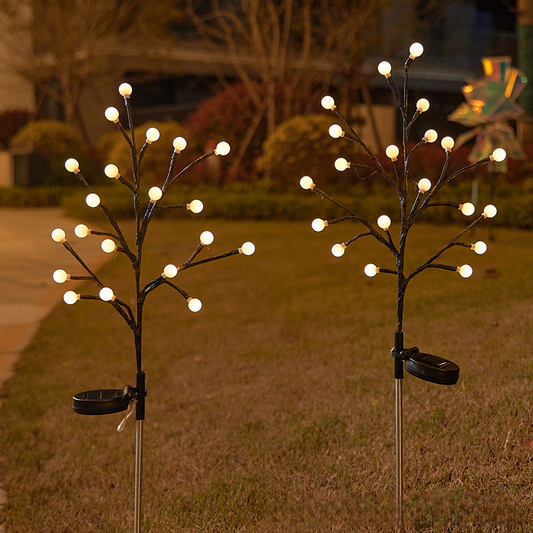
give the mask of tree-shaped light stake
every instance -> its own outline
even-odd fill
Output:
[[[163,198],[184,172],[200,162],[212,156],[226,156],[231,149],[228,143],[220,142],[212,152],[203,155],[175,175],[174,170],[177,157],[186,147],[186,140],[181,137],[175,138],[167,176],[161,188],[153,187],[148,190],[148,202],[143,209],[141,198],[141,165],[143,157],[150,144],[158,140],[160,135],[156,128],[149,128],[146,132],[146,139],[140,151],[137,151],[130,104],[131,86],[125,83],[120,85],[119,90],[124,99],[129,129],[129,134],[119,121],[119,111],[112,106],[105,111],[106,118],[115,123],[129,145],[132,164],[132,182],[121,176],[117,167],[112,164],[106,166],[104,172],[109,178],[118,180],[132,192],[136,225],[135,244],[130,247],[116,219],[104,205],[83,176],[76,159],[68,159],[65,164],[67,170],[74,173],[89,191],[85,201],[89,207],[100,208],[112,227],[110,232],[92,230],[80,223],[74,230],[77,237],[84,238],[89,235],[105,237],[100,246],[105,253],[124,253],[130,260],[135,281],[135,308],[131,308],[124,300],[118,298],[110,287],[106,287],[96,274],[89,268],[67,240],[63,229],[57,228],[52,233],[52,240],[62,244],[70,252],[85,271],[85,275],[71,275],[63,270],[55,270],[53,277],[59,284],[71,280],[90,281],[96,285],[99,294],[80,294],[68,290],[64,295],[64,301],[68,304],[73,304],[80,300],[99,300],[112,306],[133,331],[136,361],[136,386],[127,386],[122,389],[111,389],[87,391],[74,395],[73,408],[78,414],[97,415],[128,411],[116,430],[122,431],[127,420],[135,411],[136,417],[134,533],[140,532],[141,515],[142,447],[146,392],[142,358],[142,330],[143,310],[146,298],[153,290],[163,285],[174,289],[184,297],[191,311],[198,312],[203,304],[170,280],[186,269],[237,254],[252,255],[256,249],[252,242],[246,242],[240,247],[219,255],[200,260],[195,260],[199,253],[214,240],[213,234],[207,230],[201,234],[199,243],[188,259],[179,266],[171,264],[165,265],[161,274],[144,285],[141,284],[141,267],[143,247],[148,226],[157,208],[184,208],[198,214],[203,210],[203,203],[197,199],[185,204],[173,205],[161,205]]]
[[[394,347],[391,352],[394,359],[396,432],[396,506],[398,527],[403,529],[403,448],[402,425],[402,381],[404,377],[404,367],[412,375],[431,382],[450,385],[457,382],[460,368],[451,361],[419,351],[416,347],[408,349],[404,348],[403,331],[404,298],[408,284],[413,278],[429,268],[435,268],[456,272],[464,278],[470,277],[473,271],[469,265],[453,266],[436,262],[444,252],[455,246],[463,246],[479,254],[485,253],[487,247],[484,242],[469,243],[459,242],[460,238],[483,219],[495,217],[497,210],[493,205],[487,205],[479,216],[453,239],[412,272],[406,273],[404,268],[406,243],[409,230],[427,209],[438,206],[446,206],[456,208],[468,217],[475,213],[475,205],[468,203],[436,202],[435,197],[442,188],[464,172],[492,161],[501,162],[506,158],[505,150],[498,148],[491,155],[452,173],[446,174],[454,141],[451,137],[443,137],[441,144],[445,153],[444,164],[434,185],[426,178],[420,179],[413,189],[409,179],[409,161],[415,150],[427,143],[434,143],[439,136],[435,130],[427,130],[423,138],[409,150],[407,146],[410,129],[419,116],[429,108],[429,102],[424,97],[416,102],[416,110],[410,120],[408,116],[408,73],[413,60],[424,52],[421,43],[414,43],[410,48],[410,54],[404,65],[404,83],[403,98],[398,94],[391,75],[391,64],[385,61],[379,63],[378,72],[386,78],[402,117],[402,146],[389,145],[385,153],[392,163],[393,173],[388,172],[339,112],[332,97],[326,95],[322,100],[323,107],[333,112],[344,125],[334,124],[328,131],[333,138],[343,137],[361,146],[372,162],[368,165],[354,164],[341,157],[334,162],[337,170],[344,171],[351,167],[359,177],[363,171],[363,179],[377,174],[395,191],[399,199],[399,241],[395,241],[390,231],[391,218],[384,214],[377,219],[377,227],[318,188],[311,177],[305,175],[300,181],[301,187],[329,200],[346,212],[347,216],[331,220],[315,219],[312,223],[313,230],[320,232],[327,226],[346,220],[354,220],[364,225],[367,230],[342,243],[334,245],[331,250],[334,256],[341,257],[349,245],[363,237],[372,237],[387,249],[395,260],[396,268],[383,268],[370,263],[363,270],[370,278],[381,272],[397,276],[397,326],[394,338]]]

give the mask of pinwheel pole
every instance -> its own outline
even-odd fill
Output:
[[[56,282],[63,283],[70,280],[92,282],[98,288],[98,295],[88,294],[79,294],[74,291],[67,291],[63,298],[66,304],[73,304],[80,300],[97,300],[111,305],[125,321],[132,331],[134,340],[136,365],[136,387],[128,385],[122,389],[108,389],[87,391],[74,395],[73,408],[78,414],[97,415],[128,411],[116,431],[122,431],[128,418],[135,412],[136,423],[135,472],[134,532],[139,533],[141,529],[143,429],[146,399],[145,374],[142,363],[142,327],[143,311],[146,298],[153,290],[164,285],[177,291],[187,302],[189,309],[193,312],[199,312],[203,303],[169,280],[186,269],[237,254],[252,255],[256,247],[250,242],[246,242],[239,248],[202,260],[194,260],[199,253],[214,241],[212,232],[204,231],[200,236],[200,242],[188,259],[179,266],[167,264],[159,276],[142,286],[141,281],[141,267],[143,247],[148,227],[156,210],[162,208],[184,208],[194,213],[202,212],[203,206],[201,200],[194,200],[189,203],[174,205],[162,205],[161,201],[184,172],[211,156],[223,156],[229,153],[230,145],[221,141],[214,150],[201,156],[175,175],[174,169],[178,155],[184,150],[187,144],[185,139],[178,137],[173,141],[174,150],[171,157],[167,176],[162,187],[151,187],[148,192],[148,203],[142,208],[141,191],[141,163],[148,146],[159,139],[160,133],[156,128],[149,128],[142,148],[138,151],[135,139],[130,102],[132,87],[125,83],[120,85],[119,92],[123,97],[128,121],[128,131],[120,124],[118,109],[111,107],[106,110],[105,117],[115,123],[130,148],[132,167],[132,182],[119,174],[118,168],[112,164],[106,166],[104,172],[110,178],[118,181],[129,189],[133,196],[136,228],[134,246],[129,245],[116,219],[104,205],[81,173],[78,162],[74,159],[68,159],[65,164],[67,170],[74,173],[89,192],[85,200],[89,207],[100,209],[112,228],[109,232],[92,230],[82,223],[74,229],[77,237],[84,238],[89,235],[106,237],[100,245],[105,253],[123,253],[130,260],[135,280],[136,304],[133,309],[123,300],[118,298],[110,287],[106,287],[96,274],[90,269],[67,240],[63,229],[57,227],[52,233],[52,239],[63,245],[85,271],[85,275],[71,275],[61,269],[55,271],[53,277]]]
[[[404,65],[404,85],[402,98],[398,93],[391,75],[392,66],[386,60],[379,64],[378,71],[386,78],[402,117],[402,148],[395,145],[387,146],[386,153],[393,172],[388,172],[384,166],[369,149],[340,113],[332,96],[325,96],[322,100],[322,106],[334,113],[343,125],[335,124],[330,127],[329,134],[334,138],[344,137],[362,148],[370,160],[370,165],[354,164],[344,158],[336,159],[335,166],[340,172],[351,168],[361,180],[376,175],[383,179],[397,194],[399,201],[400,236],[396,242],[390,231],[392,221],[388,215],[380,215],[376,226],[317,187],[311,176],[304,176],[300,181],[301,187],[329,200],[348,214],[343,217],[330,220],[316,219],[311,223],[314,231],[321,231],[327,226],[347,220],[357,221],[365,227],[365,231],[342,243],[333,245],[331,251],[334,256],[341,257],[348,246],[361,238],[371,237],[385,247],[393,257],[396,268],[383,268],[370,263],[365,266],[364,273],[371,278],[379,273],[391,274],[397,277],[397,323],[392,354],[394,361],[395,397],[396,483],[396,525],[400,531],[404,526],[403,485],[403,433],[402,384],[405,370],[416,377],[438,384],[451,385],[457,382],[459,375],[459,366],[446,359],[419,351],[417,347],[405,348],[403,326],[404,302],[407,286],[413,278],[429,268],[435,268],[456,272],[464,278],[470,277],[473,271],[469,265],[455,266],[436,262],[446,251],[455,246],[466,247],[481,255],[488,248],[484,242],[469,243],[459,242],[460,238],[482,220],[494,217],[497,211],[493,205],[487,205],[479,216],[449,242],[416,269],[409,273],[405,272],[405,259],[406,243],[409,231],[427,209],[441,206],[455,208],[470,217],[475,211],[475,206],[468,202],[461,204],[434,201],[438,192],[459,175],[491,161],[500,162],[506,158],[505,150],[498,148],[490,155],[453,173],[446,174],[454,141],[451,137],[444,137],[441,142],[445,155],[444,163],[434,186],[428,178],[419,180],[414,191],[409,179],[409,162],[414,152],[422,145],[436,141],[438,135],[435,130],[427,130],[423,138],[409,151],[407,147],[411,127],[421,114],[429,109],[430,103],[425,97],[417,101],[415,114],[408,118],[408,73],[413,60],[423,54],[423,45],[414,42],[409,49],[410,54]]]

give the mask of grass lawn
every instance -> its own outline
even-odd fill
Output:
[[[153,223],[147,238],[144,267],[145,281],[157,276],[168,262],[181,263],[195,247],[201,230],[211,229],[217,236],[208,253],[219,254],[252,239],[257,247],[256,255],[233,257],[182,272],[175,282],[205,305],[199,314],[189,312],[181,295],[163,286],[147,298],[144,328],[144,368],[147,373],[143,506],[143,532],[292,533],[372,531],[393,531],[394,520],[395,460],[393,363],[390,356],[396,322],[395,277],[384,274],[369,279],[361,272],[367,262],[394,269],[391,259],[373,241],[363,239],[350,246],[342,258],[332,257],[330,247],[358,233],[359,228],[344,222],[316,235],[309,222],[159,221]],[[406,344],[453,360],[462,368],[458,385],[447,387],[424,382],[407,374],[404,382],[405,510],[409,530],[434,532],[531,531],[533,520],[533,260],[531,232],[498,229],[484,257],[457,246],[445,254],[442,261],[453,265],[472,264],[475,274],[467,280],[452,272],[430,269],[414,279],[407,292],[404,328]],[[82,390],[134,385],[135,363],[131,331],[109,305],[84,300],[71,307],[61,303],[45,321],[21,360],[15,377],[4,387],[0,424],[0,447],[6,459],[0,470],[9,501],[5,513],[7,533],[128,532],[133,528],[134,422],[129,422],[123,434],[114,431],[122,415],[90,417],[76,415],[71,408],[72,395]],[[408,265],[412,269],[455,236],[459,228],[441,225],[415,227],[410,238]],[[99,276],[126,302],[131,291],[129,263],[121,256],[103,268]],[[483,224],[463,240],[487,240],[487,228]]]

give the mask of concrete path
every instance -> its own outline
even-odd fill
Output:
[[[55,270],[61,268],[72,274],[83,274],[81,267],[65,248],[51,239],[52,230],[59,227],[66,231],[67,239],[91,269],[95,270],[109,259],[108,255],[102,252],[100,245],[101,238],[78,239],[74,234],[73,229],[79,222],[64,216],[61,208],[34,208],[22,209],[0,208],[0,388],[14,373],[19,355],[29,343],[37,330],[40,322],[61,300],[63,293],[76,287],[74,281],[59,285],[53,281],[52,275]],[[5,504],[5,495],[0,486],[0,507]],[[0,533],[5,530],[0,523]]]

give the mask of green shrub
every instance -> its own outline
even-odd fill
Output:
[[[344,157],[352,162],[356,159],[361,161],[362,156],[360,148],[356,144],[345,139],[332,139],[328,132],[330,126],[335,123],[334,118],[324,114],[311,114],[306,116],[296,116],[279,125],[274,132],[263,144],[263,152],[257,162],[257,170],[269,175],[275,183],[286,187],[297,186],[302,175],[310,175],[319,185],[326,185],[330,184],[341,185],[353,184],[358,181],[352,169],[341,173],[335,169],[334,163],[337,158]]]
[[[53,120],[42,120],[26,124],[13,138],[12,146],[14,151],[25,152],[31,152],[43,155],[46,163],[42,178],[42,185],[71,185],[73,179],[71,174],[65,170],[64,163],[67,158],[74,157],[79,161],[85,175],[90,175],[94,173],[94,164],[90,159],[88,150],[79,132],[73,128],[62,122]]]
[[[63,199],[72,192],[72,189],[61,186],[53,187],[36,187],[28,188],[24,187],[0,188],[0,207],[20,208],[33,207],[57,207],[62,205]]]

